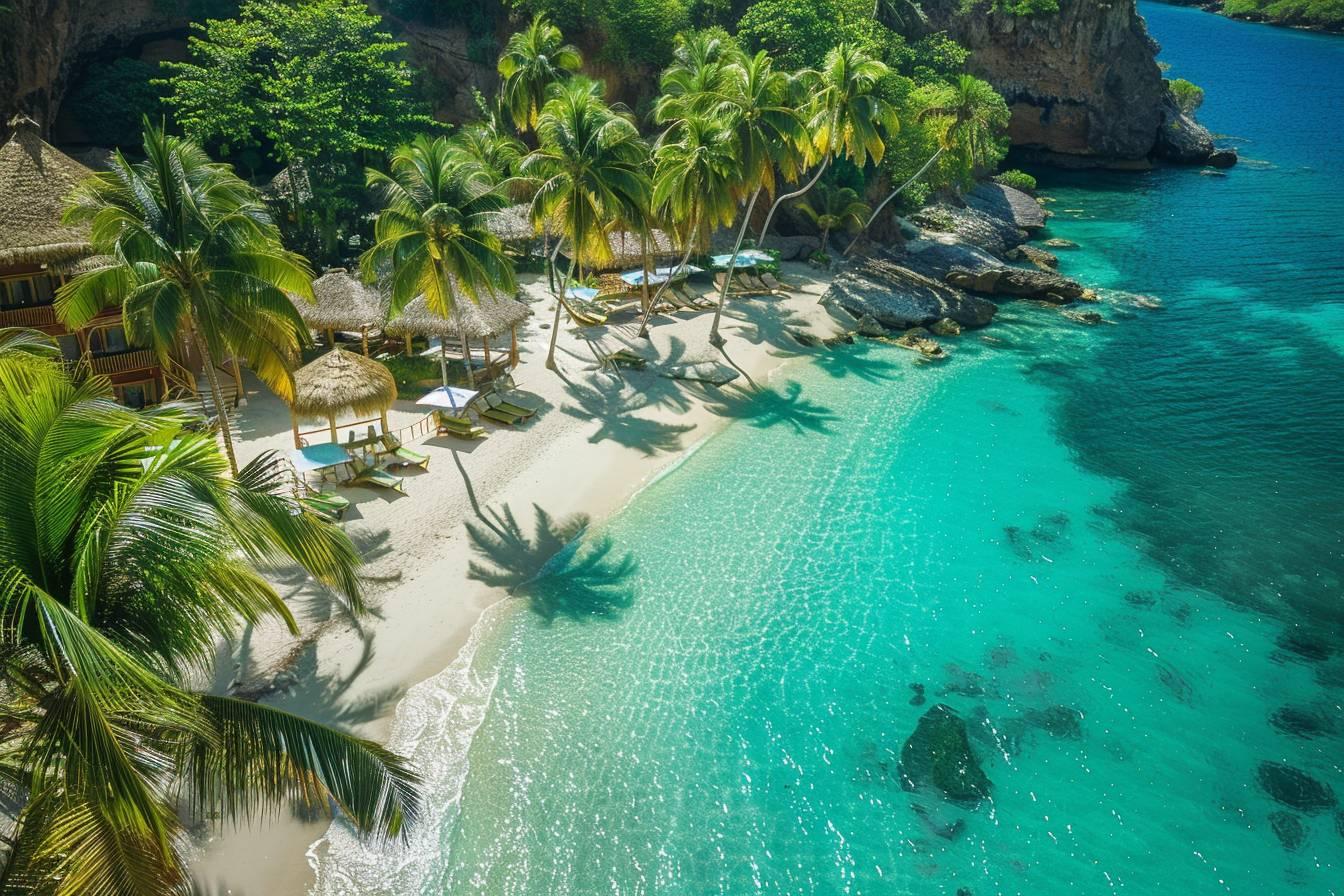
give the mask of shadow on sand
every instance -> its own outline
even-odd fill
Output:
[[[691,425],[669,424],[637,416],[637,412],[649,407],[653,402],[649,396],[622,388],[618,391],[604,392],[596,388],[575,383],[566,386],[566,392],[575,403],[560,407],[563,413],[581,420],[596,420],[601,424],[589,439],[593,444],[608,439],[648,455],[679,450],[682,446],[681,435],[693,429]]]
[[[486,509],[478,522],[468,521],[465,525],[478,559],[470,561],[468,576],[487,585],[505,589],[510,595],[526,599],[532,611],[548,623],[562,617],[578,621],[614,619],[634,602],[634,591],[630,581],[638,566],[631,554],[617,551],[609,536],[588,536],[589,516],[578,514],[557,520],[538,505],[533,505],[535,520],[531,536],[526,533],[507,503],[500,510]]]
[[[840,419],[829,408],[802,397],[802,384],[790,380],[780,392],[773,388],[750,391],[742,389],[726,389],[716,394],[706,396],[707,409],[716,415],[741,420],[756,428],[768,428],[778,425],[788,425],[796,432],[831,433],[830,424]]]

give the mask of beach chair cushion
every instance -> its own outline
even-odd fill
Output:
[[[312,511],[336,521],[340,520],[350,505],[350,501],[343,496],[319,491],[310,493],[300,499],[300,503]]]
[[[396,436],[389,433],[383,435],[382,442],[388,453],[397,459],[400,463],[417,466],[427,469],[430,459],[429,455],[410,448],[402,444]]]
[[[352,463],[355,470],[354,482],[358,484],[365,483],[404,492],[404,479],[378,467],[368,456],[356,458]]]
[[[477,439],[487,437],[487,432],[464,417],[458,417],[440,411],[436,413],[437,435],[447,435],[463,439]]]

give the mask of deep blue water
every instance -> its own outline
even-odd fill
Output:
[[[1257,893],[1339,894],[1344,880],[1344,817],[1333,808],[1277,802],[1262,783],[1263,762],[1287,764],[1344,797],[1344,609],[1344,271],[1337,223],[1344,196],[1344,41],[1229,21],[1186,8],[1142,5],[1173,72],[1209,90],[1202,118],[1247,160],[1223,178],[1192,170],[1043,176],[1055,235],[1081,244],[1061,254],[1063,271],[1102,288],[1105,324],[1087,328],[1047,308],[1005,303],[993,328],[955,340],[950,361],[929,366],[894,348],[870,344],[790,367],[765,393],[717,405],[734,422],[597,530],[588,532],[487,620],[457,663],[404,700],[396,736],[429,774],[436,812],[405,850],[362,849],[338,830],[319,868],[323,894],[896,894]],[[972,809],[905,792],[898,774],[900,751],[922,714],[939,701],[968,719],[972,746],[992,784],[992,797]],[[530,524],[510,549],[480,554],[483,566],[533,570]]]

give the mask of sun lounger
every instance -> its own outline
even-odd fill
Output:
[[[511,379],[491,384],[492,391],[508,404],[533,414],[537,413],[546,406],[544,399],[520,391],[511,387]]]
[[[486,438],[488,434],[485,429],[472,423],[466,416],[455,416],[441,410],[436,412],[436,434],[441,436],[445,435],[466,440]]]
[[[349,500],[343,496],[320,491],[310,492],[299,499],[302,505],[316,513],[333,521],[340,521],[350,504]]]
[[[525,419],[524,415],[513,412],[504,411],[491,405],[486,393],[482,393],[472,403],[472,408],[480,418],[487,419],[499,424],[511,426],[517,425]]]
[[[431,456],[404,446],[396,436],[390,433],[386,433],[380,438],[387,453],[394,457],[399,464],[417,466],[423,469],[427,469]]]
[[[492,390],[481,393],[479,401],[485,408],[499,414],[510,415],[518,418],[517,423],[534,416],[536,412],[510,403]]]
[[[646,369],[648,360],[628,349],[624,348],[602,356],[601,361],[604,366],[610,366],[614,368],[626,368],[640,370]]]
[[[354,470],[354,476],[352,480],[353,484],[367,484],[395,490],[404,493],[404,479],[378,467],[369,455],[364,455],[353,459],[351,463]]]

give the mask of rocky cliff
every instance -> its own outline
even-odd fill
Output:
[[[12,11],[0,12],[0,116],[6,121],[16,112],[25,111],[49,131],[78,66],[93,54],[118,50],[150,35],[185,30],[187,23],[187,3],[158,0],[11,0]]]
[[[971,71],[991,82],[1006,99],[1013,114],[1009,134],[1018,151],[1037,160],[1072,166],[1141,166],[1151,157],[1165,155],[1165,145],[1203,146],[1207,135],[1191,121],[1178,119],[1155,61],[1157,49],[1133,0],[1060,0],[1057,14],[1026,16],[990,11],[988,3],[978,2],[970,13],[965,12],[963,0],[927,0],[923,5],[928,30],[943,30],[971,50]],[[1198,161],[1188,154],[1179,161]],[[1159,144],[1160,133],[1170,137]],[[1185,131],[1196,130],[1185,140]]]

